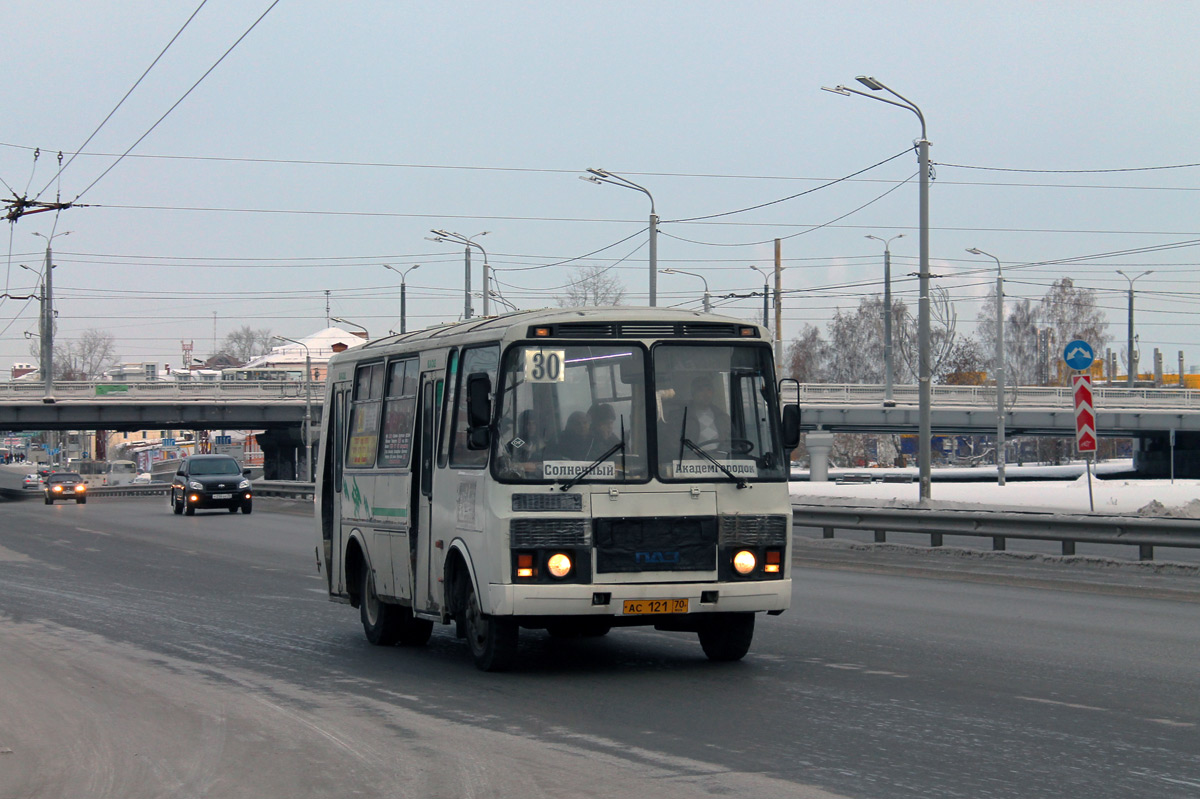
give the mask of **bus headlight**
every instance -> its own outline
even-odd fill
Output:
[[[754,554],[748,550],[741,550],[734,555],[733,560],[733,565],[738,574],[745,576],[750,574],[754,571],[756,564],[756,559]]]
[[[559,579],[564,578],[570,574],[573,565],[569,556],[563,553],[555,553],[548,558],[547,563],[547,568],[551,575]]]

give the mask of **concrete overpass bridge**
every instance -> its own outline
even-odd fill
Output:
[[[0,431],[29,431],[101,430],[114,432],[145,430],[264,430],[257,438],[264,454],[264,469],[269,480],[304,472],[299,461],[305,451],[302,432],[306,406],[305,383],[296,381],[245,381],[55,382],[51,399],[44,396],[44,385],[16,381],[0,384]],[[310,385],[313,439],[316,444],[320,424],[324,384],[316,381]]]
[[[224,381],[115,383],[63,382],[54,384],[53,401],[47,401],[42,384],[0,383],[0,430],[96,430],[125,431],[152,429],[217,430],[264,430],[264,454],[274,445],[289,452],[303,445],[300,432],[305,412],[305,383],[289,381]],[[1169,473],[1170,431],[1175,431],[1176,475],[1200,477],[1200,391],[1184,389],[1095,387],[1093,391],[1099,436],[1136,438],[1135,466],[1149,476]],[[917,386],[895,386],[892,405],[885,404],[883,385],[803,384],[784,399],[800,402],[802,428],[807,431],[889,434],[915,434],[919,431]],[[1074,434],[1073,396],[1070,388],[1020,387],[1008,391],[1004,408],[1007,435],[1070,436]],[[992,435],[997,428],[995,390],[986,386],[939,386],[934,386],[931,413],[934,435]],[[314,431],[320,424],[324,383],[310,384]]]
[[[1101,437],[1135,438],[1135,469],[1146,476],[1165,476],[1170,473],[1171,434],[1174,430],[1175,475],[1200,478],[1200,391],[1189,389],[1093,387],[1093,406],[1096,416],[1096,433]],[[918,386],[894,386],[892,405],[885,404],[883,385],[802,384],[797,392],[785,392],[785,401],[797,401],[802,409],[801,421],[804,431],[889,434],[917,434],[919,429]],[[1073,389],[1064,387],[1015,387],[1006,392],[1004,416],[1006,435],[1074,437]],[[997,427],[996,393],[993,386],[933,386],[930,421],[934,435],[994,435]]]

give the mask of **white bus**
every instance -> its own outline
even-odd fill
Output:
[[[614,626],[654,625],[657,629],[697,633],[704,652],[713,660],[739,660],[750,648],[756,613],[780,614],[790,606],[791,512],[788,493],[788,452],[798,442],[799,409],[780,409],[770,347],[764,328],[725,317],[657,308],[609,308],[513,313],[388,337],[336,355],[329,364],[317,483],[317,565],[324,570],[331,599],[357,607],[368,639],[374,644],[425,644],[435,622],[455,624],[481,670],[500,671],[513,664],[520,628],[546,630],[552,635],[604,635]]]
[[[109,462],[108,467],[107,484],[112,486],[127,485],[131,484],[138,474],[137,469],[137,464],[131,460],[114,460]]]

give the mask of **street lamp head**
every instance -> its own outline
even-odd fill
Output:
[[[593,175],[581,175],[577,178],[586,182],[590,182],[599,185],[603,183],[597,176]]]
[[[839,85],[836,87],[828,87],[822,86],[821,89],[826,91],[844,96],[850,96],[851,92],[845,86]]]
[[[885,89],[885,86],[872,77],[868,76],[857,76],[856,80],[869,89],[876,91]]]
[[[977,255],[983,255],[983,252],[977,248],[966,248],[966,252]]]
[[[604,177],[608,177],[611,175],[606,170],[594,168],[588,168],[585,170],[593,176]]]
[[[657,270],[661,273],[666,274],[673,274],[677,273],[677,269],[669,268]]]

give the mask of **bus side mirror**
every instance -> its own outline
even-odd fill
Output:
[[[784,448],[789,451],[797,447],[800,441],[800,423],[801,419],[799,406],[793,404],[784,406],[782,418],[782,428]]]
[[[473,373],[467,379],[467,446],[469,450],[482,450],[487,448],[489,443],[489,426],[491,415],[491,405],[490,401],[491,387],[490,377],[485,373]]]

